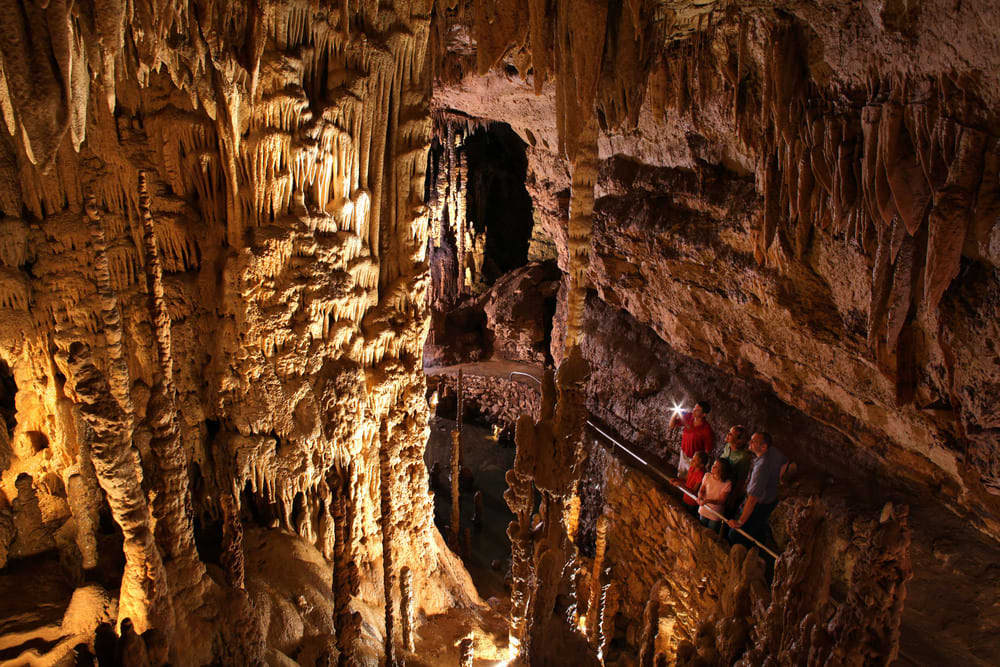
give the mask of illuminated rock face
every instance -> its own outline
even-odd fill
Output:
[[[56,547],[72,571],[104,574],[97,561],[125,554],[117,620],[129,617],[138,633],[152,629],[175,664],[208,663],[221,643],[234,661],[260,659],[263,648],[245,637],[263,608],[246,604],[239,513],[293,533],[337,564],[332,585],[335,608],[318,627],[346,654],[366,604],[381,607],[383,527],[392,527],[393,569],[410,568],[415,608],[430,614],[470,594],[463,581],[437,574],[452,558],[436,541],[422,453],[427,431],[421,352],[426,332],[426,218],[422,206],[426,150],[430,140],[428,43],[432,2],[354,3],[333,9],[311,3],[226,3],[205,7],[181,3],[132,6],[112,2],[11,4],[2,13],[0,100],[5,126],[0,136],[0,342],[5,399],[14,399],[0,430],[0,563]],[[301,630],[268,647],[292,652]],[[100,525],[100,508],[109,508],[113,524]],[[222,537],[208,526],[226,516]],[[364,618],[381,627],[380,613]]]
[[[954,6],[933,1],[914,9],[910,3],[868,3],[857,17],[845,6],[726,9],[711,3],[630,3],[617,15],[603,15],[590,3],[573,8],[579,16],[607,23],[603,62],[585,80],[536,76],[552,63],[531,3],[519,21],[500,22],[485,10],[460,16],[477,40],[477,74],[462,48],[454,48],[450,83],[435,90],[434,106],[509,123],[529,144],[529,180],[545,185],[549,202],[573,182],[553,154],[566,140],[566,90],[583,97],[585,84],[595,77],[602,176],[598,180],[590,283],[607,302],[624,308],[686,355],[771,383],[781,398],[841,430],[864,447],[875,450],[913,484],[936,489],[937,498],[994,535],[998,534],[997,482],[1000,474],[994,411],[999,366],[990,343],[997,333],[997,191],[995,102],[1000,97],[998,27],[983,2]],[[559,207],[543,206],[563,270],[569,272],[570,244],[559,232]],[[485,69],[505,55],[507,72],[533,73],[526,82]],[[573,68],[584,66],[588,55],[574,51]]]
[[[56,553],[78,588],[58,625],[68,637],[91,638],[98,622],[118,623],[125,645],[142,645],[153,663],[252,663],[296,652],[303,662],[356,664],[394,650],[392,627],[401,626],[400,571],[417,618],[475,598],[467,578],[435,532],[422,454],[428,432],[422,357],[433,299],[451,302],[483,277],[485,241],[468,230],[462,179],[469,175],[450,122],[443,129],[449,170],[425,195],[433,107],[506,123],[524,140],[538,235],[564,274],[550,350],[561,372],[537,418],[521,418],[522,463],[512,477],[516,638],[529,656],[596,655],[615,628],[607,609],[662,609],[644,591],[617,590],[595,564],[592,587],[574,600],[597,601],[589,645],[560,636],[549,613],[585,566],[577,546],[586,400],[593,396],[594,334],[586,310],[590,292],[690,358],[765,387],[806,416],[836,430],[934,510],[949,507],[992,538],[1000,534],[998,412],[1000,146],[994,109],[1000,100],[1000,28],[989,0],[753,5],[683,2],[362,0],[358,2],[142,3],[5,2],[0,17],[0,344],[0,566]],[[821,597],[801,599],[828,556],[794,540],[753,644],[725,646],[726,656],[779,657],[785,635],[821,657],[883,659],[894,656],[908,565],[906,514],[858,525],[852,534],[866,543],[858,578],[833,610]],[[542,339],[498,299],[483,312],[517,357],[544,362]],[[728,591],[717,586],[718,609],[706,603],[689,609],[743,629],[758,591]],[[451,290],[429,296],[428,252],[439,250],[444,210],[454,231]],[[812,505],[785,520],[803,535],[819,535]],[[926,540],[916,547],[946,570],[956,550]],[[712,646],[675,643],[670,649],[682,659],[713,659]],[[850,638],[874,613],[883,636],[877,646]],[[543,532],[532,536],[532,483],[544,497]],[[701,545],[673,516],[664,523],[691,552]],[[729,555],[728,571],[758,581],[752,561]],[[610,518],[606,557],[628,559]],[[793,602],[810,622],[791,628],[778,608]],[[663,596],[691,589],[642,583]],[[391,635],[365,644],[363,626]]]

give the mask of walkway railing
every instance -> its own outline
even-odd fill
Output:
[[[611,435],[607,433],[592,421],[588,419],[586,423],[606,440],[628,454],[634,459],[668,483],[671,487],[679,490],[685,495],[697,502],[699,497],[683,487],[674,485],[672,479],[664,473],[657,467],[624,445]],[[755,538],[740,528],[733,529],[776,560],[780,556]],[[542,385],[541,379],[529,373],[518,371],[514,371],[509,374],[509,379],[516,375],[527,377]],[[703,505],[711,514],[715,516],[725,524],[726,518],[707,505]]]

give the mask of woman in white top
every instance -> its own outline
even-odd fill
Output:
[[[698,491],[699,511],[699,517],[701,522],[713,530],[718,530],[724,515],[726,501],[732,490],[732,467],[727,459],[717,459],[710,472],[704,476]]]

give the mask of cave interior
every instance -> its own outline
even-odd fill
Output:
[[[162,0],[9,0],[0,13],[0,562],[0,665],[465,665],[1000,665],[1000,99],[1000,17],[992,0],[766,0],[749,4],[722,0]]]

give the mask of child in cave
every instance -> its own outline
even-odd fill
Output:
[[[704,475],[698,492],[699,508],[699,518],[702,524],[708,526],[712,531],[717,531],[725,514],[725,505],[732,491],[733,484],[732,477],[732,467],[727,459],[721,458],[716,460],[710,472]]]
[[[708,461],[708,455],[703,451],[699,451],[694,454],[691,460],[685,479],[678,478],[671,481],[676,486],[682,486],[693,494],[697,494],[702,483]],[[693,508],[698,507],[698,502],[693,499],[688,495],[684,495],[683,501]]]

